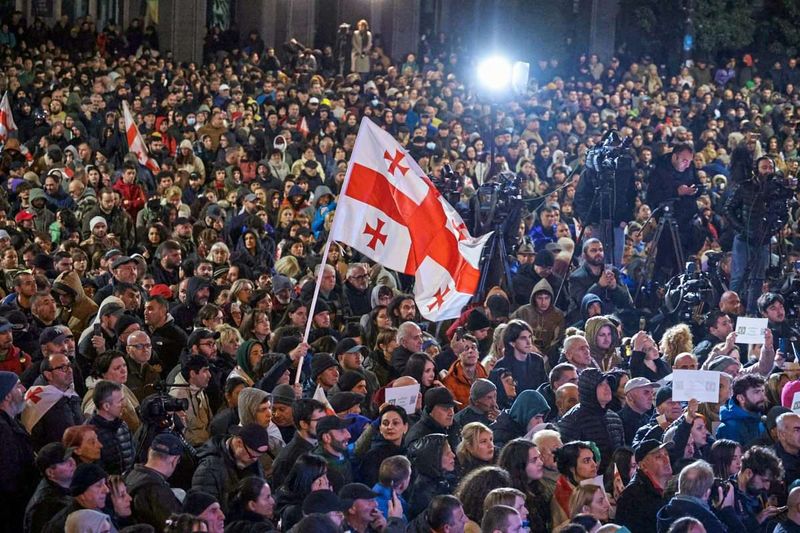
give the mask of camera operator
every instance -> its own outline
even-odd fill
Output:
[[[783,221],[788,214],[787,200],[792,196],[792,191],[780,180],[776,178],[774,161],[767,157],[762,157],[757,160],[755,173],[746,181],[736,184],[725,205],[725,211],[732,226],[736,232],[733,244],[732,273],[730,289],[744,297],[746,312],[750,314],[757,314],[757,300],[762,291],[762,285],[770,258],[769,245],[770,239],[783,225]]]
[[[616,132],[612,131],[602,147],[592,149],[600,152],[595,161],[600,160],[600,169],[590,161],[587,153],[587,165],[583,171],[575,193],[574,202],[575,213],[583,225],[593,225],[597,228],[593,234],[601,239],[604,245],[610,248],[613,239],[613,250],[609,250],[611,262],[619,269],[622,265],[622,258],[625,242],[625,228],[633,213],[636,194],[634,183],[634,162],[632,156],[624,147],[624,142],[619,142]],[[609,220],[614,231],[612,235],[603,235],[603,228],[597,224]],[[606,198],[602,197],[604,189],[609,194]]]
[[[681,247],[685,255],[696,251],[693,239],[693,220],[697,210],[695,198],[701,185],[696,176],[696,171],[693,165],[693,147],[688,144],[677,144],[670,153],[657,158],[648,186],[647,203],[655,209],[663,206],[665,202],[672,202],[671,210],[678,227],[679,242],[675,244]],[[655,244],[658,250],[656,260],[658,267],[655,277],[659,279],[668,279],[679,271],[668,231],[663,231],[659,242]]]

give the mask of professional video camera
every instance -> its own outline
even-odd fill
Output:
[[[586,153],[586,167],[598,173],[603,177],[613,177],[613,171],[618,169],[621,156],[625,155],[632,142],[632,138],[628,136],[621,140],[618,132],[614,130],[610,130],[600,142]]]
[[[694,262],[687,262],[685,272],[674,277],[667,283],[664,301],[664,312],[677,322],[701,324],[703,320],[703,315],[715,306],[715,301],[713,296],[715,292],[709,274],[697,270]]]
[[[155,393],[144,398],[136,410],[142,423],[135,436],[137,462],[146,460],[147,451],[153,439],[157,434],[167,432],[174,434],[184,442],[187,455],[193,458],[196,454],[195,449],[183,439],[183,432],[185,428],[180,418],[176,413],[188,410],[189,406],[189,400],[182,398],[175,398],[167,394],[166,390],[167,386],[163,381],[159,380],[153,384]],[[181,385],[169,385],[181,387]]]
[[[784,177],[782,174],[775,174],[767,177],[767,183],[770,185],[767,190],[766,199],[769,208],[764,221],[765,231],[765,235],[771,236],[781,230],[786,223],[789,215],[789,210],[798,207],[798,203],[796,198],[797,188],[797,179]]]
[[[523,204],[521,184],[521,178],[510,171],[504,171],[495,176],[492,181],[485,183],[478,188],[474,197],[476,201],[475,222],[475,234],[480,235],[501,226],[505,229],[516,231],[518,225],[518,218]],[[507,222],[517,217],[517,224]],[[513,235],[515,241],[517,235]]]

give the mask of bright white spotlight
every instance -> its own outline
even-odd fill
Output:
[[[492,56],[481,61],[478,65],[477,75],[480,83],[487,89],[493,91],[500,91],[508,88],[511,82],[512,74],[512,65],[510,61],[500,56]]]

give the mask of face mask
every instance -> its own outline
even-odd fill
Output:
[[[191,117],[187,118],[187,124],[191,126],[194,126],[196,123],[196,118],[194,117]]]

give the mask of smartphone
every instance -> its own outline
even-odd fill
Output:
[[[93,335],[96,336],[102,336],[101,326],[99,322],[93,325]]]
[[[787,339],[782,337],[779,340],[778,346],[778,350],[784,353],[788,352],[787,351]]]

